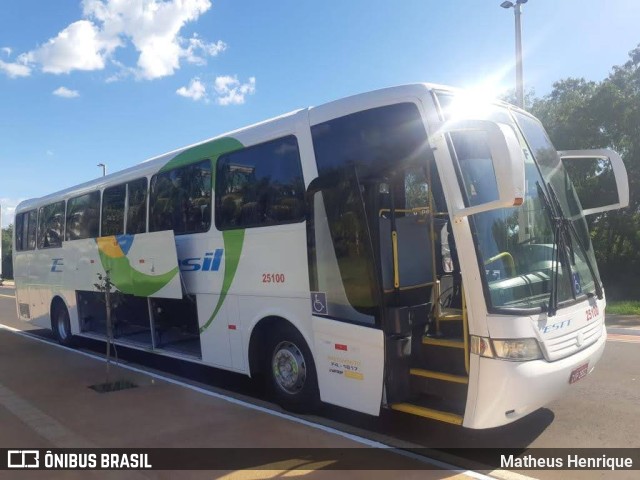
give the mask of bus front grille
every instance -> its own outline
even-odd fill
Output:
[[[580,329],[570,333],[544,341],[545,358],[549,361],[555,361],[569,356],[591,345],[597,341],[603,333],[604,325],[601,320],[592,324],[588,324]]]

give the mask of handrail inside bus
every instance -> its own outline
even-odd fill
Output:
[[[515,262],[512,255],[508,252],[502,252],[488,259],[483,265],[486,266],[499,260],[504,258],[506,261],[505,263],[509,266],[510,276],[516,276],[516,269]]]

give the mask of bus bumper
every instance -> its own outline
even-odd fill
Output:
[[[472,364],[478,365],[475,408],[471,409],[467,408],[463,426],[478,429],[496,427],[510,423],[538,409],[559,397],[573,386],[570,382],[571,374],[581,366],[588,365],[587,370],[591,372],[602,355],[607,337],[606,329],[603,324],[601,337],[592,345],[568,357],[552,362],[541,360],[522,362],[515,362],[482,357],[472,358]]]

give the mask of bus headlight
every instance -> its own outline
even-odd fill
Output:
[[[532,338],[526,339],[492,340],[493,349],[497,358],[516,361],[524,361],[540,359],[542,358],[542,353],[536,339]]]

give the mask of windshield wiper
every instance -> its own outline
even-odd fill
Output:
[[[552,225],[553,237],[552,263],[551,284],[547,309],[548,316],[553,316],[557,313],[558,295],[558,283],[560,255],[564,248],[564,236],[561,229],[562,217],[557,215],[546,194],[540,182],[536,181],[538,196],[541,200],[544,208],[548,215]]]
[[[575,265],[575,253],[573,243],[574,238],[582,253],[590,273],[593,279],[598,299],[603,299],[602,286],[597,277],[594,267],[590,261],[585,247],[581,241],[575,226],[572,221],[564,216],[560,203],[555,192],[550,183],[546,185],[550,196],[548,197],[540,183],[536,182],[539,197],[550,218],[553,230],[552,279],[549,297],[548,316],[553,316],[557,313],[558,301],[559,271],[562,255],[571,274],[571,265]],[[578,292],[573,286],[574,294]]]
[[[600,301],[603,297],[603,289],[595,270],[594,266],[589,258],[587,250],[580,237],[573,221],[564,217],[557,194],[549,182],[548,187],[552,199],[555,204],[556,208],[563,220],[565,237],[567,237],[569,249],[571,254],[572,264],[575,264],[575,257],[573,248],[572,237],[575,239],[584,257],[584,259],[594,283],[597,297]]]

